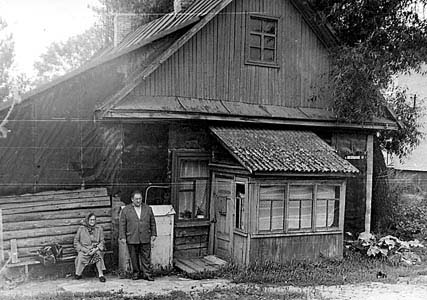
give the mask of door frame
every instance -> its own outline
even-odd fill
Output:
[[[227,201],[227,223],[228,221],[230,226],[229,239],[229,246],[228,248],[230,257],[233,257],[234,235],[235,228],[234,219],[235,219],[236,183],[244,184],[245,188],[246,197],[245,201],[247,206],[245,211],[246,227],[246,231],[249,231],[250,222],[249,217],[250,217],[249,198],[249,183],[250,179],[246,177],[236,174],[232,174],[219,171],[213,171],[211,176],[210,195],[209,203],[210,207],[210,225],[208,247],[208,253],[214,256],[215,252],[216,232],[216,221],[215,223],[216,215],[216,208],[215,193],[216,189],[213,184],[218,176],[228,178],[232,181],[231,194],[231,201]]]

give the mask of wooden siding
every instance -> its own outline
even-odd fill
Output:
[[[138,95],[149,95],[180,96],[264,104],[281,105],[291,107],[310,107],[323,108],[331,105],[323,94],[329,66],[328,52],[323,44],[295,8],[289,1],[275,0],[235,0],[224,11],[215,18],[132,92]],[[253,12],[280,17],[279,26],[278,48],[279,52],[278,59],[279,68],[270,68],[245,64],[245,41],[247,16],[247,12]]]
[[[312,234],[293,236],[270,237],[264,238],[252,238],[250,244],[250,262],[253,263],[257,261],[261,258],[265,261],[270,260],[279,263],[283,263],[298,260],[315,260],[322,257],[341,258],[343,249],[343,240],[342,233],[336,234]]]

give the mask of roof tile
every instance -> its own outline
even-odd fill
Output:
[[[336,151],[314,133],[310,131],[262,129],[244,128],[211,127],[211,131],[222,141],[225,146],[243,166],[251,172],[274,172],[307,173],[358,173],[359,171],[349,162],[339,156]]]

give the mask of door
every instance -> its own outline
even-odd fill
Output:
[[[213,241],[214,245],[214,254],[223,259],[229,259],[231,254],[231,242],[233,207],[233,177],[229,177],[221,175],[214,174],[212,184],[213,198],[212,202],[214,214],[212,222],[214,223],[214,237]]]

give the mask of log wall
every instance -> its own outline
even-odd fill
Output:
[[[44,192],[35,194],[27,194],[19,196],[0,197],[0,209],[2,210],[3,244],[3,248],[7,258],[10,249],[11,240],[16,238],[18,250],[18,258],[28,258],[37,256],[37,250],[44,246],[57,243],[63,246],[64,257],[76,255],[73,246],[73,240],[82,219],[92,212],[97,216],[97,224],[102,226],[104,230],[107,248],[110,248],[111,232],[111,202],[106,189],[102,188],[73,191]]]

